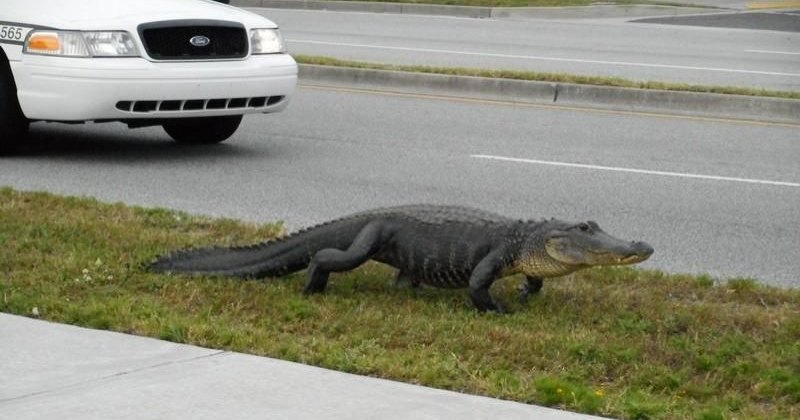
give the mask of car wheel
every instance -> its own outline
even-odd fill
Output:
[[[174,119],[164,123],[163,128],[176,142],[187,144],[210,144],[219,143],[227,139],[232,136],[239,126],[242,119],[241,115],[234,116],[208,117]]]
[[[29,123],[23,114],[19,105],[17,97],[17,90],[10,67],[0,51],[0,155],[14,151],[26,136]]]

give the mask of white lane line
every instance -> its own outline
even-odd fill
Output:
[[[756,53],[774,54],[793,55],[800,55],[800,52],[777,51],[765,50],[754,50],[746,49],[745,52]]]
[[[648,170],[638,169],[592,165],[562,162],[508,157],[476,154],[469,157],[474,158],[502,161],[556,166],[577,168],[621,172],[674,177],[737,182],[746,183],[763,184],[777,186],[796,187],[800,187],[800,183],[754,179],[708,175],[684,173]]]
[[[790,73],[735,69],[707,67],[674,65],[596,60],[566,58],[524,55],[503,54],[448,50],[404,47],[335,42],[297,39],[285,39],[289,42],[323,45],[363,48],[381,49],[401,51],[464,55],[488,57],[551,61],[597,64],[640,67],[675,69],[707,71],[778,76],[800,77],[800,73]]]

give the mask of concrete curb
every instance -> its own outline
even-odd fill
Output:
[[[242,7],[253,7],[320,10],[358,12],[408,14],[435,15],[474,18],[491,18],[491,8],[487,7],[459,6],[420,4],[394,3],[347,1],[313,0],[231,0],[231,5]]]
[[[577,107],[634,112],[647,112],[676,115],[800,124],[800,100],[721,94],[667,91],[548,82],[528,81],[379,70],[358,69],[342,67],[300,64],[299,77],[300,83],[382,90],[410,93],[436,94],[455,97],[510,101],[526,103],[570,107]]]
[[[587,19],[656,17],[714,13],[729,12],[729,10],[712,8],[691,7],[652,5],[594,5],[592,6],[560,7],[500,7],[492,8],[491,17],[496,18],[531,19]]]
[[[377,13],[414,14],[474,18],[556,19],[600,18],[665,16],[722,12],[724,9],[651,5],[603,5],[572,7],[487,7],[400,3],[326,0],[231,0],[230,5],[242,7],[256,7],[290,9],[322,10]]]

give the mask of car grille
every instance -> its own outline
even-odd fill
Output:
[[[286,97],[282,96],[271,96],[269,97],[231,98],[199,99],[181,100],[159,100],[119,101],[116,105],[117,110],[136,113],[172,112],[191,111],[214,110],[255,109],[264,108],[278,104]]]
[[[240,24],[234,22],[199,20],[182,20],[147,23],[139,26],[139,33],[148,55],[155,60],[198,60],[231,59],[246,57],[248,50],[248,42],[245,28]]]

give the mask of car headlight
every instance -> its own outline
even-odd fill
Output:
[[[284,41],[278,29],[252,29],[250,32],[250,36],[251,54],[267,54],[282,53],[286,52]]]
[[[133,39],[128,32],[120,31],[112,31],[110,32],[83,32],[83,37],[87,45],[92,56],[99,57],[130,56],[137,56],[139,55],[135,45]]]
[[[94,31],[88,32],[35,30],[28,35],[24,48],[24,53],[76,57],[124,57],[139,56],[137,49],[130,34],[124,31]]]

